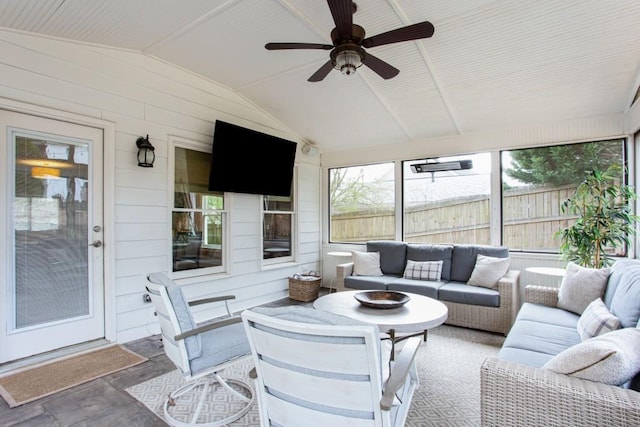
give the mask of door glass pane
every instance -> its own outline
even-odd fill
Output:
[[[16,329],[77,317],[90,314],[88,267],[88,232],[87,228],[88,174],[89,147],[87,143],[63,141],[43,135],[33,136],[14,133],[13,138],[15,158],[15,185],[13,195],[14,260],[15,264],[14,319]]]

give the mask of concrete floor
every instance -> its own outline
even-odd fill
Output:
[[[118,372],[15,408],[10,408],[4,400],[0,398],[0,427],[26,426],[41,427],[81,426],[104,427],[112,427],[167,426],[167,424],[124,390],[129,387],[176,369],[172,362],[165,355],[158,335],[124,344],[127,348],[149,359],[147,362]],[[286,298],[267,305],[271,306],[294,305],[306,305],[312,303],[302,303]],[[321,295],[327,292],[322,288]]]

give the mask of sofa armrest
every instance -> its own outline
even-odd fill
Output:
[[[519,284],[520,270],[509,270],[498,282],[498,290],[500,294],[500,303],[504,310],[509,310],[511,313],[511,322],[515,319],[519,305]]]
[[[354,263],[352,262],[337,265],[336,270],[336,279],[337,283],[336,290],[339,291],[344,291],[345,287],[344,281],[345,277],[352,275],[353,271],[353,267]]]
[[[535,303],[553,307],[557,307],[559,288],[550,287],[535,285],[527,285],[525,288],[525,302]]]
[[[494,358],[486,358],[481,367],[481,417],[483,426],[527,426],[574,425],[583,427],[588,426],[625,426],[640,425],[640,392],[571,377]]]

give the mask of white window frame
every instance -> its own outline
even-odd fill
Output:
[[[298,231],[297,217],[296,213],[298,200],[295,182],[296,184],[297,171],[294,171],[291,195],[292,201],[292,211],[271,211],[266,209],[265,195],[260,195],[260,243],[261,253],[260,257],[262,262],[262,267],[267,267],[279,265],[287,263],[291,263],[295,262],[297,254],[297,229]],[[263,254],[264,244],[264,220],[265,214],[288,214],[291,218],[291,242],[290,255],[288,256],[278,257],[265,259]]]

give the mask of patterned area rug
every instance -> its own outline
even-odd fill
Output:
[[[417,366],[421,384],[414,395],[406,424],[407,427],[450,426],[480,426],[480,366],[486,357],[495,356],[504,340],[503,336],[484,332],[444,325],[429,332],[428,341],[419,351],[417,357]],[[184,383],[178,371],[173,371],[127,389],[128,393],[148,407],[153,412],[163,419],[163,403],[168,393]],[[244,358],[225,371],[225,378],[237,378],[247,380],[249,371],[252,367],[251,358]],[[218,400],[210,403],[212,420],[227,412],[228,408],[238,404],[220,392]],[[245,416],[229,425],[233,426],[260,426],[256,402]],[[187,413],[189,407],[181,408]]]

